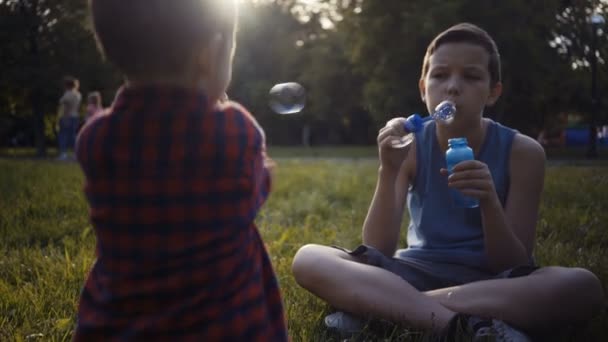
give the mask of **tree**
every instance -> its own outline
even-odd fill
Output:
[[[505,92],[499,104],[488,111],[488,115],[531,134],[542,124],[543,119],[551,115],[555,106],[563,104],[561,100],[564,90],[572,90],[575,85],[563,80],[571,74],[571,70],[549,45],[562,1],[547,1],[536,3],[523,0],[503,1],[471,0],[456,0],[452,1],[428,0],[408,1],[386,0],[384,1],[367,1],[347,7],[344,16],[344,21],[338,28],[349,31],[348,54],[357,71],[366,81],[363,90],[363,99],[379,125],[392,116],[424,111],[417,86],[423,57],[427,45],[436,34],[456,23],[466,21],[476,24],[487,30],[496,39],[502,57]]]
[[[601,122],[608,123],[606,112],[602,115],[601,108],[606,108],[607,100],[599,94],[603,93],[599,90],[606,82],[606,69],[601,67],[606,63],[604,57],[608,51],[608,47],[605,41],[606,35],[606,28],[603,22],[593,23],[591,18],[606,20],[608,5],[607,1],[581,0],[569,1],[563,1],[561,10],[557,16],[558,24],[554,32],[554,38],[550,43],[565,61],[570,65],[574,75],[579,82],[579,87],[573,100],[581,111],[590,114],[587,122],[589,126],[589,148],[587,156],[593,158],[597,157],[596,144],[596,125]]]
[[[237,52],[235,57],[233,79],[227,94],[251,110],[265,128],[270,144],[292,144],[300,142],[303,126],[311,127],[318,143],[373,143],[377,131],[390,117],[426,111],[417,87],[426,46],[435,35],[455,23],[469,21],[486,29],[496,40],[502,56],[504,93],[497,105],[487,111],[487,115],[533,136],[540,128],[553,120],[560,112],[585,109],[589,100],[587,63],[590,28],[585,20],[591,9],[603,11],[604,3],[591,0],[550,0],[541,2],[484,0],[382,0],[327,0],[316,3],[315,7],[306,7],[301,0],[251,0],[241,2]],[[0,119],[18,117],[35,119],[39,155],[45,154],[41,123],[55,114],[63,76],[69,74],[80,78],[83,94],[90,90],[102,90],[105,99],[111,99],[121,79],[113,68],[103,61],[95,45],[85,2],[80,0],[0,0]],[[307,88],[307,105],[301,114],[286,116],[274,114],[268,106],[268,92],[275,83],[297,81]],[[602,66],[607,46],[603,43],[599,61]]]
[[[85,84],[84,91],[92,85],[97,86],[115,84],[116,77],[111,68],[103,63],[95,45],[92,33],[87,27],[88,11],[86,2],[78,0],[0,0],[0,67],[3,71],[0,75],[1,103],[5,104],[4,108],[10,115],[25,117],[31,120],[36,142],[37,155],[42,157],[46,154],[45,135],[45,117],[56,113],[58,100],[62,90],[62,78],[66,75],[73,75],[81,79],[81,83]],[[89,83],[89,75],[98,82]],[[27,102],[29,109],[25,106]]]

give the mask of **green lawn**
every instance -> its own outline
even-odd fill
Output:
[[[351,145],[329,146],[313,146],[308,148],[304,148],[299,146],[274,146],[272,145],[268,147],[269,153],[273,158],[348,158],[360,159],[377,158],[377,146],[373,145],[363,146]],[[546,152],[548,160],[566,160],[578,163],[586,160],[586,155],[587,147],[583,146],[577,147],[547,148]],[[30,158],[34,157],[36,152],[34,148],[5,148],[0,148],[0,157],[16,159]],[[608,146],[598,146],[598,158],[594,163],[599,163],[603,165],[608,165]],[[47,151],[48,156],[53,157],[57,156],[57,149],[51,146]]]
[[[0,159],[0,341],[23,341],[28,340],[69,341],[73,329],[78,293],[94,257],[94,236],[87,218],[87,206],[81,190],[83,177],[76,164],[45,161]],[[320,341],[333,339],[322,329],[321,319],[329,307],[297,286],[290,272],[291,260],[297,249],[305,243],[337,244],[350,247],[360,243],[360,229],[374,189],[377,163],[374,159],[344,160],[304,160],[286,159],[296,151],[271,149],[272,156],[280,157],[272,194],[258,219],[258,225],[270,251],[280,282],[289,320],[290,333],[294,341]],[[606,291],[608,283],[608,167],[550,167],[548,172],[539,225],[536,258],[543,265],[581,266],[590,269],[600,277]],[[593,320],[577,340],[583,341],[598,341],[608,336],[608,312]],[[392,330],[386,333],[388,340],[420,340],[403,338],[409,333],[404,330]],[[329,148],[324,156],[335,157]],[[352,156],[360,156],[361,151],[354,151]]]

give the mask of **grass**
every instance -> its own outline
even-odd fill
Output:
[[[269,148],[269,154],[274,158],[333,158],[376,159],[378,155],[377,150],[377,146],[371,145],[317,146],[306,148],[299,146],[271,146]],[[546,148],[547,159],[551,160],[573,162],[576,164],[586,160],[587,147],[583,146],[578,146],[574,147],[552,148]],[[33,158],[36,154],[35,148],[16,148],[0,147],[0,157],[15,159]],[[603,165],[608,165],[608,146],[598,146],[598,157],[593,163],[599,163]],[[53,157],[57,156],[57,149],[50,146],[47,150],[47,155]]]
[[[87,272],[93,261],[95,240],[87,216],[87,206],[81,190],[83,177],[76,164],[17,159],[13,160],[0,160],[0,341],[69,341],[74,326],[78,294]],[[258,219],[258,226],[267,245],[280,282],[289,321],[290,335],[294,341],[338,341],[321,327],[321,319],[328,311],[328,306],[296,285],[290,271],[291,259],[299,247],[306,243],[335,244],[350,247],[360,244],[360,229],[374,189],[377,165],[376,161],[368,159],[346,161],[279,159],[273,191]],[[608,173],[605,167],[561,167],[548,168],[536,249],[537,260],[543,265],[581,266],[592,270],[602,281],[604,289],[608,291],[608,235]],[[599,341],[608,336],[608,313],[604,312],[590,323],[577,339],[583,341]],[[420,335],[401,329],[393,329],[380,336],[365,331],[365,337],[375,340],[399,341],[420,340]],[[284,157],[298,155],[296,150],[284,149]],[[271,149],[271,155],[281,157],[281,151]],[[329,148],[324,156],[335,157]]]

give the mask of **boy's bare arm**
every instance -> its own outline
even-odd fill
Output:
[[[513,144],[510,160],[510,183],[507,200],[504,210],[497,196],[493,196],[481,206],[481,210],[484,233],[485,248],[489,266],[492,270],[499,272],[520,265],[528,263],[532,254],[537,216],[544,175],[544,151],[534,140],[520,135],[516,135]]]
[[[544,184],[545,164],[546,158],[544,150],[536,141],[523,135],[517,134],[514,140],[512,149],[510,165],[510,185],[508,198],[505,210],[506,217],[515,234],[527,250],[528,255],[532,255],[535,239],[536,228],[538,217],[541,197]]]
[[[378,180],[375,192],[363,226],[363,243],[377,249],[387,256],[393,256],[399,242],[400,229],[402,221],[405,204],[412,174],[411,170],[415,169],[415,164],[416,156],[414,142],[405,160],[402,164],[401,168],[395,171],[381,167],[378,174]]]

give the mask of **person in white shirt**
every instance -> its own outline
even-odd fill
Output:
[[[59,132],[58,134],[59,160],[65,160],[69,158],[68,153],[68,149],[73,148],[79,124],[79,109],[82,97],[79,91],[79,81],[72,77],[66,77],[64,83],[65,87],[65,91],[59,102],[60,102]]]

